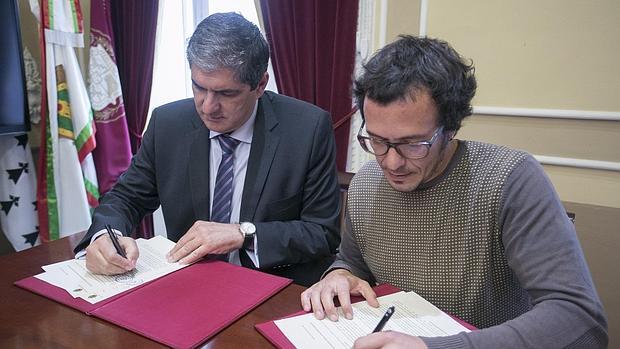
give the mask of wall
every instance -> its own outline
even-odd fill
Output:
[[[611,0],[604,1],[550,0],[542,2],[506,1],[501,2],[477,1],[458,2],[443,0],[429,1],[427,35],[447,40],[464,56],[472,59],[475,64],[479,87],[474,106],[487,106],[617,112],[620,116],[620,99],[616,96],[620,88],[620,41],[620,2]],[[537,155],[579,159],[608,161],[620,165],[620,121],[545,119],[517,116],[475,115],[464,124],[460,137],[503,144],[526,150]],[[620,208],[620,172],[545,165],[546,170],[564,201]]]

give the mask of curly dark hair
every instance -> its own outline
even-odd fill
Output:
[[[354,92],[357,104],[363,116],[363,104],[365,96],[380,104],[385,105],[397,100],[405,98],[422,91],[428,91],[437,106],[441,124],[446,131],[457,131],[461,126],[461,121],[466,117],[472,114],[471,100],[475,94],[477,84],[474,75],[474,68],[472,63],[467,63],[447,42],[436,39],[417,37],[406,35],[400,35],[398,40],[387,45],[376,53],[372,57],[363,67],[362,75],[354,82]]]

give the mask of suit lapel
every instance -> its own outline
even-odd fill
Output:
[[[197,220],[209,220],[210,216],[210,193],[209,188],[210,168],[210,146],[209,131],[197,116],[194,120],[194,125],[198,128],[191,133],[192,138],[190,149],[188,171],[189,169],[189,183],[194,211]]]
[[[266,180],[279,143],[280,137],[277,127],[278,121],[272,108],[269,93],[267,92],[260,98],[255,122],[252,142],[242,197],[240,213],[240,222],[253,221],[257,206],[265,185]]]

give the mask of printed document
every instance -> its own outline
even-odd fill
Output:
[[[380,304],[380,308],[373,308],[365,301],[353,304],[353,319],[347,321],[341,308],[338,308],[339,319],[336,323],[328,319],[317,320],[312,313],[275,321],[276,325],[295,347],[299,349],[308,348],[351,348],[357,338],[370,334],[379,322],[390,305],[395,306],[395,312],[383,329],[401,332],[417,336],[424,336],[428,337],[453,335],[462,332],[470,331],[448,315],[414,292],[401,292],[403,291],[378,298]]]
[[[140,254],[134,270],[126,273],[112,276],[92,274],[86,268],[84,259],[73,259],[49,265],[43,266],[44,273],[34,276],[37,278],[65,290],[75,298],[81,298],[92,304],[99,302],[149,281],[153,280],[187,266],[176,263],[168,263],[165,256],[175,243],[161,236],[156,236],[150,239],[137,239],[136,241]]]

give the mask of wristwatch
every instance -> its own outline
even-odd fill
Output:
[[[240,225],[239,230],[240,232],[244,238],[244,247],[248,246],[252,246],[254,241],[254,237],[256,233],[256,229],[255,225],[249,222],[241,222]]]

